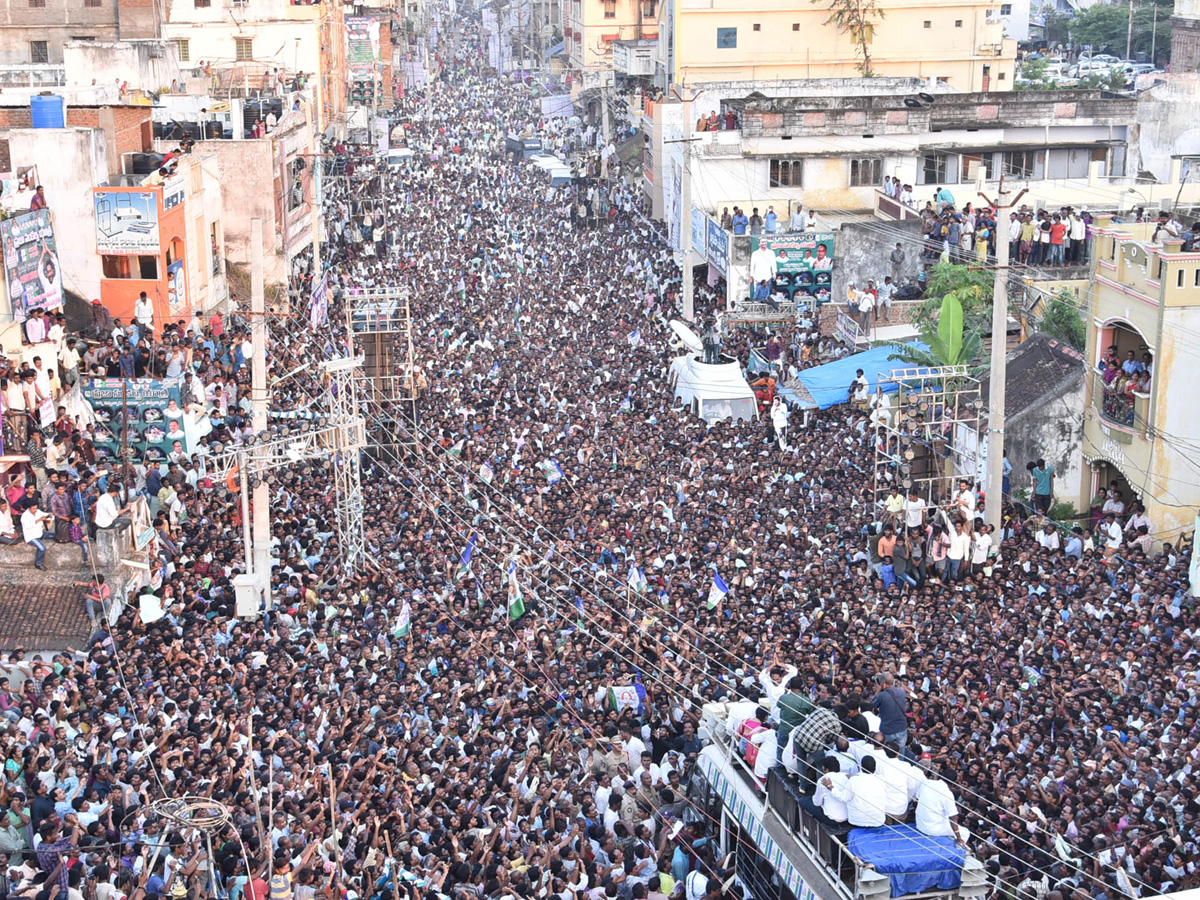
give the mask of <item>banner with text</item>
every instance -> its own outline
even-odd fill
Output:
[[[718,222],[710,217],[706,217],[707,227],[706,255],[709,263],[723,275],[728,272],[729,256],[729,234],[721,228]]]
[[[93,188],[97,253],[104,255],[158,255],[160,247],[158,212],[158,194],[154,191],[134,191],[126,189]]]
[[[774,289],[798,300],[811,298],[822,304],[831,300],[832,271],[834,258],[834,232],[816,232],[781,235],[764,235],[751,237],[751,252],[764,247],[774,252],[776,259],[776,275]]]
[[[5,271],[11,314],[16,321],[23,322],[31,311],[56,309],[62,306],[63,300],[61,277],[53,227],[49,211],[43,209],[22,214],[0,222],[0,238],[3,242]]]
[[[189,449],[181,397],[182,377],[167,379],[130,379],[124,382],[124,399],[122,379],[112,378],[83,379],[82,384],[83,396],[92,407],[95,417],[95,445],[98,457],[119,459],[123,436],[135,459],[150,463],[166,462],[172,454],[187,453]],[[170,408],[170,400],[175,400],[175,409]]]

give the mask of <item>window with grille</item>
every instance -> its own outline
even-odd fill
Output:
[[[737,27],[719,27],[717,30],[717,49],[735,49],[737,46]]]
[[[179,62],[190,62],[190,41],[187,39],[177,39],[176,41],[178,58]]]
[[[611,19],[616,17],[616,0],[604,0],[604,18]]]
[[[84,7],[90,7],[97,8],[102,6],[102,0],[84,0]]]
[[[770,159],[769,164],[769,187],[803,187],[803,161],[799,159]]]
[[[254,56],[253,54],[252,39],[246,38],[235,38],[235,61],[248,61],[253,60]]]
[[[883,174],[883,158],[863,158],[861,159],[851,159],[850,164],[850,186],[874,186],[882,183]]]
[[[193,4],[194,8],[207,8],[211,6],[211,0],[193,0]]]
[[[31,8],[44,8],[46,5],[45,0],[28,0],[28,6]]]
[[[923,157],[918,172],[918,184],[937,184],[948,181],[948,174],[951,170],[951,157],[947,154],[928,154]]]
[[[44,64],[49,62],[48,41],[30,41],[30,62],[33,64]]]

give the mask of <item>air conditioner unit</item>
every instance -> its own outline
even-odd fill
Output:
[[[1149,260],[1148,254],[1144,247],[1139,243],[1133,242],[1127,242],[1122,245],[1122,253],[1127,261],[1139,266],[1144,267],[1148,264]]]

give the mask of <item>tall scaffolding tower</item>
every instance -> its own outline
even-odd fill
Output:
[[[382,427],[376,428],[369,437],[374,444],[406,447],[414,442],[412,428],[417,422],[418,373],[415,368],[410,297],[406,288],[385,288],[376,290],[348,291],[344,300],[347,329],[363,362],[360,378],[364,400],[378,408]]]
[[[980,460],[979,430],[982,405],[979,380],[964,366],[914,367],[894,369],[889,376],[879,378],[885,401],[872,400],[871,424],[875,437],[874,499],[879,507],[890,489],[895,486],[905,493],[914,489],[929,506],[942,506],[952,493],[955,479],[966,478],[974,485],[978,479]],[[895,385],[895,392],[889,392],[889,385]]]

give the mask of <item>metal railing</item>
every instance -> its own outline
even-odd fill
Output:
[[[799,845],[810,862],[822,869],[826,878],[843,893],[843,900],[850,900],[858,896],[858,871],[863,864],[834,833],[822,828],[813,817],[794,803],[784,802],[786,791],[781,777],[769,778],[766,785],[761,784],[746,762],[736,750],[736,742],[725,730],[713,733],[713,740],[724,752],[726,760],[746,784],[763,797],[765,807],[770,811]]]
[[[1124,392],[1105,383],[1102,371],[1095,371],[1095,401],[1103,419],[1111,424],[1124,428],[1132,429],[1137,427],[1136,406],[1134,400],[1126,396]]]

